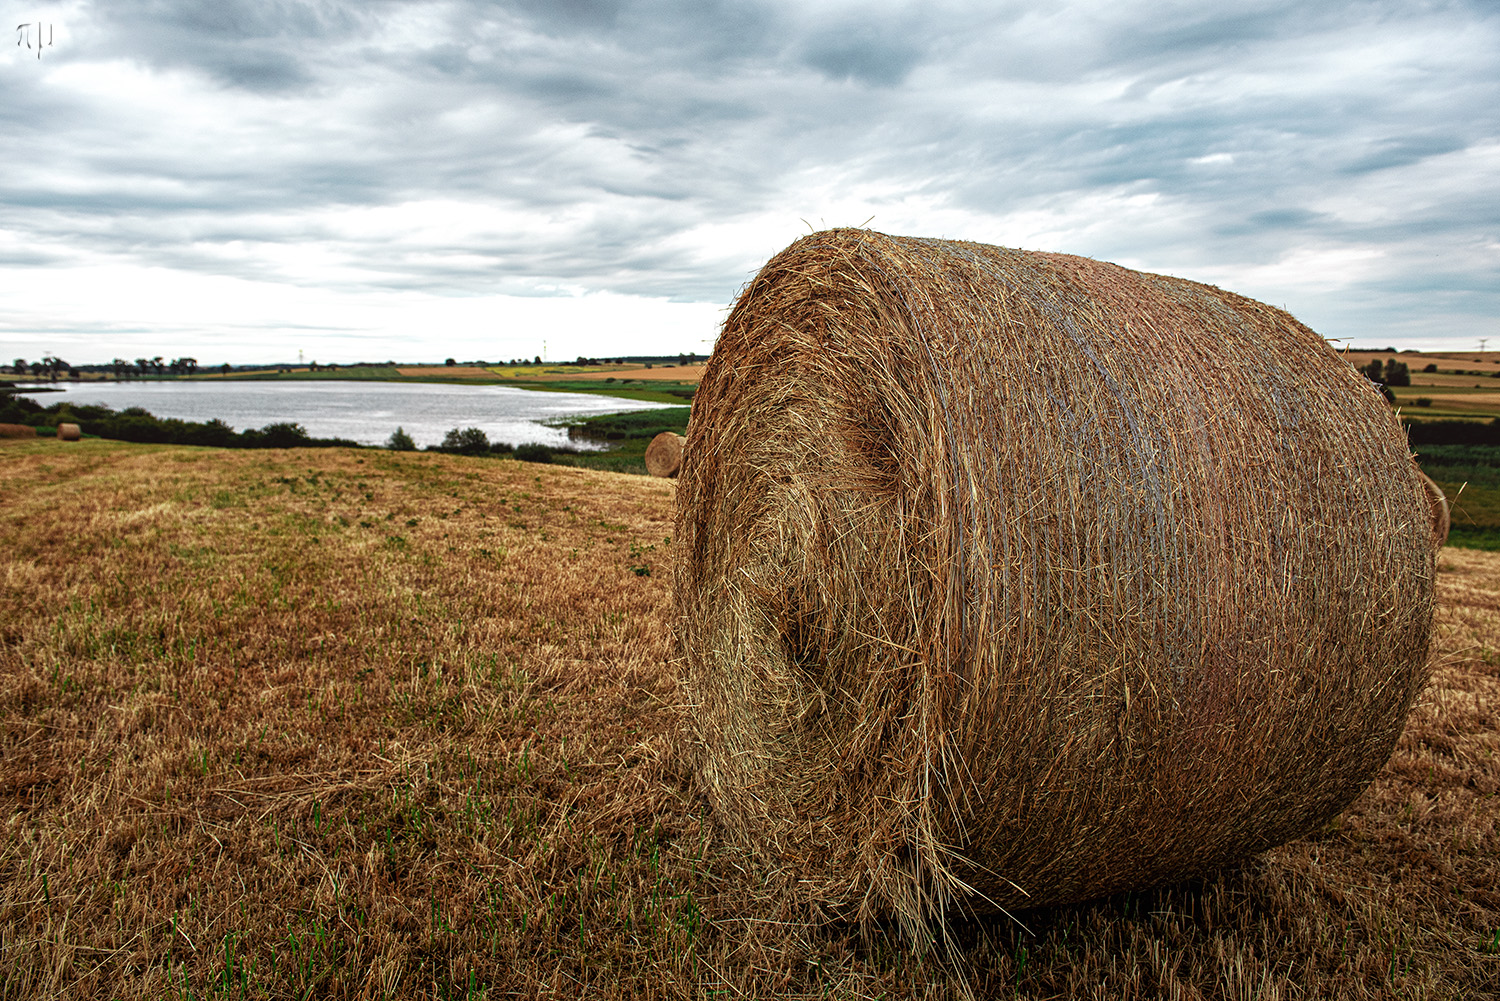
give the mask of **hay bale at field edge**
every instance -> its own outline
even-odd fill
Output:
[[[681,467],[685,437],[674,432],[665,431],[656,435],[649,444],[645,453],[644,462],[650,475],[658,477],[676,477]]]
[[[1444,546],[1449,535],[1451,520],[1449,503],[1442,489],[1429,477],[1424,473],[1420,473],[1428,503],[1430,535],[1434,549],[1439,549]]]
[[[1199,874],[1316,829],[1351,801],[1386,760],[1424,678],[1433,599],[1427,504],[1400,427],[1380,396],[1318,336],[1282,310],[1208,286],[1071,256],[846,229],[810,234],[770,260],[734,305],[694,401],[678,492],[675,595],[699,782],[727,829],[807,905],[863,919],[895,914],[910,926],[949,912],[1065,903]]]
[[[82,435],[80,425],[73,423],[59,423],[56,429],[56,437],[62,441],[77,441],[81,439]]]
[[[36,428],[28,425],[20,424],[2,423],[0,427],[0,438],[21,438],[36,437]]]

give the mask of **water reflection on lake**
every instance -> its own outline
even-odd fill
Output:
[[[662,404],[588,394],[540,392],[502,386],[340,381],[224,381],[57,383],[66,394],[42,393],[31,397],[47,407],[64,399],[81,404],[103,404],[118,410],[138,406],[157,416],[204,422],[217,417],[240,431],[276,422],[297,422],[314,437],[340,437],[371,445],[382,445],[399,425],[421,446],[438,444],[450,428],[479,427],[494,442],[569,444],[566,430],[548,427],[539,422],[577,416],[656,408]]]

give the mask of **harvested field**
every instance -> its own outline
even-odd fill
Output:
[[[576,374],[542,376],[542,378],[560,378],[601,380],[611,378],[621,381],[627,379],[650,381],[675,381],[687,383],[696,382],[701,379],[706,367],[706,363],[687,365],[658,365],[648,369],[641,366],[615,368],[593,371],[587,370],[581,371]]]
[[[8,595],[0,620],[0,998],[188,997],[952,997],[964,992],[1019,998],[1455,998],[1484,996],[1500,979],[1500,555],[1447,548],[1440,557],[1433,676],[1388,764],[1348,811],[1312,835],[1229,869],[1160,890],[1022,914],[959,926],[952,958],[914,951],[897,936],[775,910],[759,873],[723,838],[679,759],[678,675],[669,638],[672,482],[496,460],[341,450],[243,452],[44,440],[9,444],[0,460],[0,578]]]
[[[427,366],[397,366],[396,370],[402,377],[437,377],[461,379],[475,379],[489,382],[495,380],[495,375],[487,367],[459,365],[451,366],[437,365]]]

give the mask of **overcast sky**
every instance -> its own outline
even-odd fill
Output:
[[[298,0],[118,0],[22,6],[3,0],[11,22],[49,24],[39,59],[35,27],[21,31],[0,62],[0,358],[55,353],[74,363],[186,353],[207,364],[305,357],[322,361],[500,358],[708,350],[729,302],[766,259],[812,227],[844,225],[1074,253],[1212,283],[1285,307],[1325,336],[1363,345],[1472,349],[1483,336],[1500,349],[1500,2],[1261,0],[1257,2],[717,2],[713,0],[515,0],[503,3]]]

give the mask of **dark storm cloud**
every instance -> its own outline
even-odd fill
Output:
[[[157,67],[196,69],[223,85],[261,92],[295,91],[314,82],[317,49],[362,34],[374,23],[383,2],[341,3],[314,0],[113,0],[94,7],[103,36],[99,52],[144,60]]]
[[[1393,138],[1376,144],[1376,148],[1343,166],[1342,171],[1355,174],[1375,171],[1417,163],[1429,157],[1464,149],[1468,143],[1466,139],[1450,135],[1438,136]]]
[[[1267,267],[1300,247],[1371,249],[1396,270],[1368,287],[1418,295],[1424,287],[1495,303],[1496,155],[1500,134],[1500,35],[1492,3],[1249,2],[1226,9],[1196,2],[889,4],[619,0],[399,2],[132,0],[86,7],[73,47],[44,65],[105,74],[113,59],[150,71],[141,93],[48,86],[33,67],[6,66],[0,125],[27,161],[0,166],[0,229],[46,228],[48,255],[105,256],[161,267],[330,287],[445,291],[591,289],[724,303],[761,259],[795,235],[798,216],[854,225],[873,212],[876,227],[1014,242],[1042,238],[1050,247],[1179,271]],[[1440,246],[1470,249],[1438,266],[1424,264]]]

